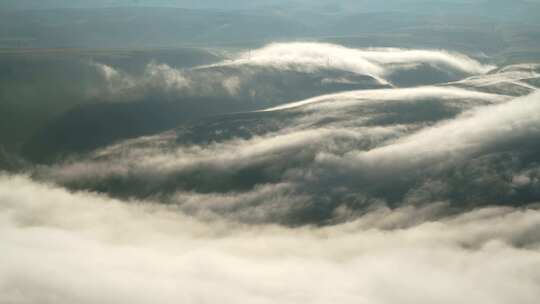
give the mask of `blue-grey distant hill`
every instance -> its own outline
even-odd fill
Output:
[[[336,42],[361,46],[379,46],[432,47],[489,52],[508,47],[515,49],[538,49],[540,33],[540,3],[531,1],[502,1],[498,0],[472,1],[409,1],[395,0],[382,2],[369,0],[363,1],[243,1],[191,1],[163,0],[149,1],[137,0],[65,1],[5,0],[0,3],[0,48],[121,48],[195,46],[246,46],[260,45],[270,41],[318,39],[342,39]]]

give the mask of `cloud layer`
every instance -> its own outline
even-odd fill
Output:
[[[213,66],[228,65],[247,65],[272,67],[284,70],[291,70],[309,71],[329,69],[337,69],[371,76],[384,83],[388,82],[385,77],[402,70],[414,69],[423,64],[439,69],[452,70],[467,74],[483,74],[492,70],[495,66],[484,65],[464,55],[440,50],[412,50],[392,48],[366,49],[353,49],[331,44],[297,42],[299,43],[274,43],[257,50],[246,52],[231,61]]]
[[[61,136],[67,133],[66,146],[95,141],[94,149],[57,151],[61,157],[48,164],[21,163],[19,172],[0,175],[0,302],[12,303],[218,303],[487,303],[537,303],[540,293],[540,101],[538,65],[524,64],[495,68],[459,54],[443,51],[388,49],[354,49],[320,43],[282,43],[235,55],[231,60],[209,65],[180,68],[153,60],[135,72],[100,63],[90,63],[106,85],[98,90],[106,102],[81,107],[60,119],[33,147],[39,156],[49,148],[62,148]]]
[[[142,96],[148,92],[168,92],[174,96],[226,96],[238,98],[272,101],[281,103],[291,101],[295,98],[303,98],[346,89],[361,89],[378,88],[393,85],[418,85],[425,82],[457,80],[466,76],[484,74],[496,67],[483,64],[462,54],[449,52],[442,50],[414,50],[390,48],[378,49],[354,49],[332,44],[299,42],[297,43],[273,43],[258,49],[232,55],[231,59],[214,64],[198,66],[186,69],[176,69],[166,64],[152,62],[147,65],[142,75],[134,75],[117,70],[110,66],[99,63],[92,63],[109,84],[109,93],[113,94],[112,98],[131,99]]]
[[[218,215],[243,222],[276,222],[291,225],[348,220],[362,214],[373,206],[402,206],[410,204],[430,204],[435,201],[449,202],[460,209],[489,204],[524,205],[535,202],[540,191],[536,183],[515,186],[524,172],[536,172],[540,121],[540,95],[536,93],[519,98],[476,92],[447,87],[427,87],[423,88],[364,91],[331,95],[264,112],[244,113],[236,119],[234,115],[217,121],[212,120],[159,135],[127,141],[96,151],[91,156],[37,169],[34,175],[76,189],[89,189],[103,191],[117,196],[147,198],[162,194],[165,201],[178,205],[186,212],[213,216]],[[206,139],[199,142],[189,142],[194,135]],[[497,191],[487,190],[494,184],[498,185]],[[524,175],[534,179],[534,174]]]
[[[478,303],[535,303],[540,294],[538,288],[540,258],[538,254],[540,240],[536,234],[540,221],[539,211],[507,208],[489,208],[435,221],[429,220],[434,211],[411,208],[375,210],[351,223],[324,228],[287,228],[272,226],[243,226],[220,221],[202,222],[178,213],[175,209],[146,202],[132,202],[127,204],[94,194],[67,192],[61,189],[36,183],[22,176],[4,176],[0,178],[1,226],[0,235],[4,248],[0,261],[0,297],[8,303],[109,303],[128,302],[135,303],[183,301],[204,303],[248,301],[258,303],[295,303],[302,301],[321,303],[336,301],[343,303],[433,303],[473,302]],[[421,224],[413,224],[418,216],[424,217]],[[387,229],[392,226],[405,227],[397,230]]]

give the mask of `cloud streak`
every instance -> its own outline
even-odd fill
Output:
[[[213,65],[209,67],[224,66],[238,66],[247,65],[271,67],[283,70],[297,70],[311,72],[324,69],[337,69],[372,76],[383,83],[387,83],[386,77],[393,73],[402,70],[414,69],[418,64],[426,64],[435,68],[452,69],[470,75],[488,73],[495,66],[484,65],[464,55],[440,50],[412,50],[392,48],[366,49],[354,49],[332,44],[318,43],[297,42],[295,43],[275,43],[256,50],[246,52],[228,62]]]
[[[483,150],[520,141],[525,138],[532,140],[540,133],[540,93],[536,92],[528,96],[519,98],[511,102],[480,108],[464,114],[460,117],[452,121],[443,123],[403,138],[389,145],[364,152],[352,152],[353,157],[362,163],[376,164],[381,165],[385,164],[390,166],[399,163],[415,166],[423,162],[440,161],[444,159],[465,158]]]
[[[423,99],[441,99],[439,100],[464,99],[466,100],[470,99],[492,102],[500,102],[508,99],[510,97],[499,95],[479,92],[451,87],[445,87],[427,86],[423,87],[396,89],[362,90],[320,96],[297,102],[287,104],[263,110],[261,111],[273,111],[291,109],[302,106],[313,105],[316,107],[324,107],[326,108],[339,107],[353,103],[366,102],[382,102],[394,100],[399,101],[407,100],[411,101]]]
[[[235,55],[229,60],[213,64],[181,69],[177,69],[166,64],[149,62],[141,75],[132,75],[100,63],[92,63],[108,84],[109,99],[131,100],[141,98],[150,93],[164,95],[169,97],[224,96],[261,102],[282,103],[346,89],[372,89],[393,86],[400,86],[403,79],[420,79],[418,85],[425,81],[429,82],[433,79],[457,80],[465,76],[484,75],[495,66],[485,65],[464,55],[440,50],[411,50],[390,48],[382,49],[356,49],[330,44],[320,43],[295,42],[291,43],[276,43]],[[405,81],[406,86],[413,85]]]

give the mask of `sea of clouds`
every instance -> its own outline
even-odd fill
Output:
[[[17,172],[0,174],[0,303],[173,303],[302,303],[536,303],[540,293],[540,95],[535,80],[540,76],[539,65],[527,64],[498,67],[459,54],[440,50],[352,49],[335,45],[311,43],[279,43],[235,55],[219,63],[181,70],[152,61],[139,76],[99,63],[91,63],[110,85],[103,95],[114,101],[128,101],[134,96],[160,90],[170,97],[206,95],[251,96],[253,101],[272,92],[291,90],[287,83],[273,82],[267,86],[252,79],[289,77],[291,71],[320,84],[364,77],[363,87],[291,100],[277,98],[272,106],[262,103],[240,113],[229,113],[181,123],[174,129],[147,136],[122,140],[86,153],[70,155],[52,164],[29,164]],[[447,82],[400,86],[398,79],[423,73],[447,74]]]

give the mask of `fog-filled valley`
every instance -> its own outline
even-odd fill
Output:
[[[0,3],[0,303],[491,303],[537,303],[540,293],[540,5],[539,1],[226,1],[26,1]]]

